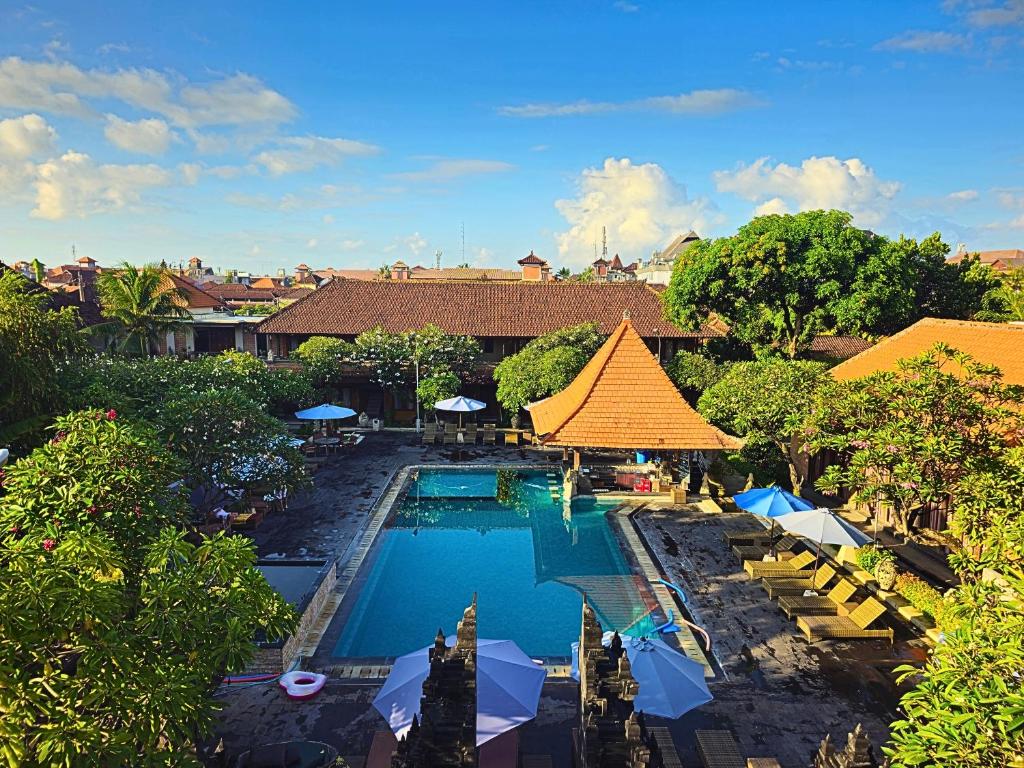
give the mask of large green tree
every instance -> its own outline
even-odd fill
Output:
[[[971,260],[951,265],[944,260],[949,250],[937,234],[920,241],[903,238],[893,241],[853,226],[851,214],[833,210],[758,217],[740,228],[734,236],[698,242],[677,261],[670,284],[663,296],[668,315],[685,327],[695,327],[713,314],[730,323],[734,336],[753,347],[775,347],[794,358],[820,332],[883,334],[895,332],[926,315],[967,319],[979,311],[983,294],[992,286],[990,274]]]
[[[992,287],[984,296],[984,309],[979,315],[979,319],[998,322],[1024,322],[1024,266],[1009,271],[1000,276],[998,284]]]
[[[144,425],[125,421],[112,412],[87,411],[60,418],[52,441],[6,469],[0,506],[0,756],[8,766],[196,766],[193,741],[210,726],[217,705],[211,694],[225,672],[242,669],[253,654],[252,639],[258,630],[274,638],[294,629],[294,613],[255,569],[255,550],[245,538],[219,536],[191,544],[176,527],[184,513],[184,499],[168,487],[179,475],[179,465]]]
[[[772,358],[763,360],[734,363],[721,379],[706,389],[698,400],[698,411],[713,423],[731,434],[742,436],[752,448],[747,454],[754,457],[758,446],[769,446],[773,449],[764,458],[785,461],[794,492],[800,495],[805,481],[803,465],[799,458],[800,445],[796,436],[808,415],[817,394],[828,379],[826,366],[818,362]]]
[[[161,334],[178,327],[189,320],[189,313],[182,307],[183,292],[171,283],[165,270],[151,264],[140,268],[125,262],[117,268],[100,272],[97,281],[102,314],[113,322],[120,336],[120,346],[123,351],[143,356],[151,354]]]
[[[32,290],[28,281],[19,274],[0,268],[0,445],[16,444],[39,432],[50,420],[54,411],[60,408],[66,396],[64,369],[86,355],[87,348],[77,328],[77,318],[74,308],[49,309],[48,294],[40,289]]]
[[[833,493],[842,487],[850,490],[854,499],[874,509],[881,503],[892,511],[898,530],[908,534],[914,514],[957,494],[960,484],[980,463],[997,457],[1006,447],[1006,437],[1020,429],[1020,414],[1024,408],[1024,389],[1004,384],[998,368],[978,361],[941,343],[918,357],[899,361],[898,371],[882,372],[825,388],[811,411],[804,433],[809,451],[829,449],[845,456],[843,461],[831,464],[816,484],[824,491]]]
[[[564,389],[575,378],[604,341],[605,337],[600,334],[596,323],[586,323],[545,334],[531,341],[519,352],[504,359],[495,369],[494,377],[498,384],[496,397],[503,408],[518,420],[520,410],[530,403]]]

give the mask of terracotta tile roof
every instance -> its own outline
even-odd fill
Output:
[[[187,280],[166,271],[162,284],[169,288],[173,286],[182,292],[183,298],[175,301],[190,309],[213,308],[224,308],[224,302]]]
[[[380,276],[378,269],[323,269],[312,272],[318,279],[323,280],[330,278],[334,278],[369,281],[374,280],[387,279]]]
[[[684,399],[628,319],[624,319],[568,388],[548,398],[528,406],[535,430],[544,444],[578,447],[633,449],[643,448],[715,450],[740,448],[741,442],[709,424]]]
[[[586,322],[597,322],[602,333],[612,333],[626,309],[631,313],[633,326],[645,337],[680,338],[704,338],[722,336],[721,332],[707,328],[692,332],[683,331],[664,318],[660,295],[642,283],[584,284],[579,283],[386,281],[334,280],[268,318],[259,328],[259,333],[353,336],[379,325],[391,332],[405,332],[433,322],[448,333],[488,337],[533,338],[558,329]]]
[[[409,275],[409,279],[418,281],[427,280],[467,280],[472,281],[493,280],[516,281],[523,279],[521,271],[496,268],[456,268],[435,269],[417,268],[412,270]]]
[[[517,262],[520,265],[536,265],[541,266],[548,264],[545,260],[535,255],[532,249],[528,255]]]
[[[894,371],[898,360],[913,357],[926,351],[939,341],[984,363],[998,366],[1002,371],[1005,383],[1024,385],[1024,325],[991,323],[925,318],[833,368],[831,372],[838,381],[857,378],[880,371]]]
[[[806,351],[812,355],[838,360],[846,360],[872,347],[872,342],[859,337],[830,335],[819,335],[814,338]]]

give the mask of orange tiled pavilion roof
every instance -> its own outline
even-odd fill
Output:
[[[929,350],[935,343],[942,342],[955,349],[970,355],[980,362],[1001,368],[1004,383],[1019,385],[1024,384],[1024,324],[996,323],[925,318],[869,348],[831,369],[833,377],[841,381],[857,378],[881,371],[896,371],[898,360],[914,357]]]
[[[559,393],[528,406],[535,430],[544,444],[560,446],[623,449],[686,449],[701,450],[738,449],[742,443],[709,424],[684,399],[626,317],[571,384]]]

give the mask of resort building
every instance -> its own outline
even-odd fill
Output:
[[[625,266],[617,253],[610,261],[603,257],[594,261],[591,266],[594,281],[599,283],[618,282],[626,282],[636,280],[636,272],[639,266],[638,261]]]
[[[636,279],[652,284],[668,285],[675,263],[679,256],[701,239],[695,232],[691,230],[686,233],[676,237],[662,250],[653,254],[650,260],[639,265],[635,272]]]
[[[925,318],[844,361],[830,370],[833,377],[840,381],[856,379],[880,372],[898,370],[898,362],[925,353],[938,343],[942,343],[983,363],[996,366],[1001,370],[1004,384],[1024,385],[1024,324],[980,322],[932,318]],[[808,485],[822,475],[826,467],[840,459],[833,452],[823,452],[807,458]],[[925,526],[934,530],[944,530],[946,523],[946,510],[944,505],[930,511],[922,521]]]
[[[517,262],[521,269],[515,270],[496,268],[462,267],[444,268],[430,268],[417,265],[411,267],[401,260],[379,269],[323,269],[312,272],[313,277],[321,285],[329,279],[339,279],[369,281],[409,281],[501,282],[549,282],[554,280],[549,264],[531,250],[529,254]]]
[[[1024,268],[1024,249],[1006,249],[972,252],[961,249],[955,255],[947,260],[952,263],[957,263],[968,257],[977,257],[982,264],[989,265],[995,272],[1007,272],[1011,270]]]
[[[362,332],[378,327],[394,333],[411,331],[432,323],[447,333],[471,336],[479,341],[482,351],[482,366],[464,393],[493,405],[495,401],[494,366],[538,336],[573,325],[596,321],[602,333],[611,334],[628,311],[634,329],[653,353],[666,362],[679,350],[696,350],[704,340],[725,335],[722,329],[707,327],[691,332],[684,331],[665,319],[659,293],[638,282],[603,285],[574,283],[389,281],[334,280],[263,321],[258,328],[259,349],[266,349],[273,359],[285,358],[309,337],[323,334],[351,341]],[[372,415],[395,410],[394,419],[413,421],[415,404],[411,400],[395,402],[370,383],[365,371],[353,370],[342,395],[344,404]]]

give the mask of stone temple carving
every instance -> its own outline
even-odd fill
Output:
[[[830,736],[826,735],[814,757],[811,768],[879,768],[879,764],[876,759],[869,739],[859,723],[848,736],[845,747],[838,750],[832,745]]]
[[[628,660],[619,637],[615,634],[610,649],[602,646],[602,629],[594,611],[584,598],[579,652],[580,700],[579,724],[575,734],[575,757],[578,768],[660,768],[661,764],[654,741],[647,732],[642,715],[634,711],[633,703],[638,691],[638,685],[631,673]]]
[[[419,721],[415,720],[407,735],[400,741],[392,760],[392,768],[467,768],[477,765],[476,742],[476,654],[477,640],[476,595],[457,626],[455,646],[447,648],[443,632],[439,629],[433,648],[429,651],[430,671],[424,682]]]

